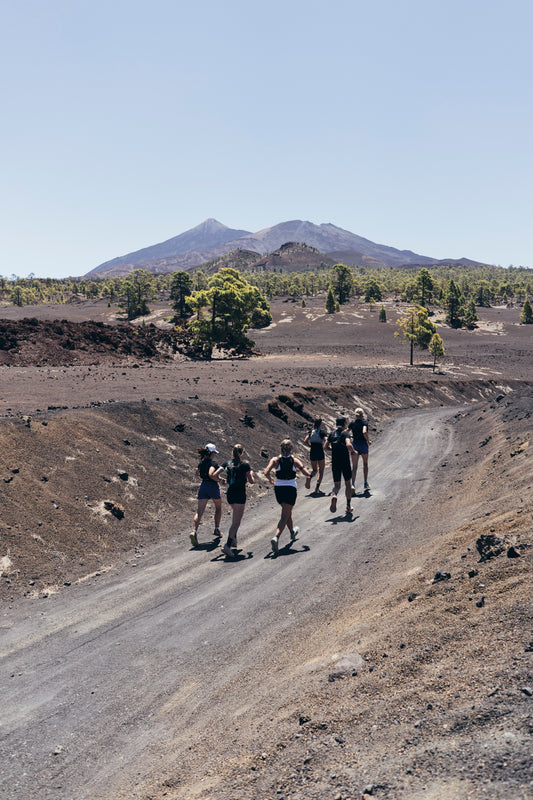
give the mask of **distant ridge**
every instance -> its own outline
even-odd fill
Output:
[[[376,243],[329,223],[315,224],[308,221],[296,220],[286,221],[254,233],[244,230],[229,228],[213,218],[209,218],[197,226],[179,235],[165,241],[107,261],[87,273],[86,278],[103,277],[118,277],[138,268],[146,269],[156,274],[192,269],[234,251],[256,252],[260,257],[272,253],[288,243],[299,243],[315,249],[324,256],[323,263],[344,263],[351,266],[393,267],[415,265],[419,267],[434,264],[451,262],[441,261],[406,250],[402,250]],[[463,259],[452,263],[480,263]]]

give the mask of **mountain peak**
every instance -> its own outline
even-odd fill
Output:
[[[394,266],[409,263],[430,263],[429,258],[376,243],[329,223],[315,224],[307,220],[296,219],[283,222],[255,233],[229,228],[211,216],[195,227],[171,239],[114,259],[98,266],[88,274],[98,276],[111,274],[116,275],[124,274],[139,266],[158,272],[165,272],[180,269],[189,269],[207,262],[225,253],[238,249],[258,252],[260,256],[275,251],[287,242],[305,244],[321,253],[342,257],[347,264],[362,264],[366,258],[373,264],[379,263]]]

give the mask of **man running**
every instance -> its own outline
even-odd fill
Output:
[[[330,512],[334,513],[337,508],[337,496],[341,486],[341,478],[344,478],[345,484],[346,506],[346,514],[352,513],[351,503],[352,491],[351,483],[352,469],[350,458],[353,451],[349,432],[346,427],[347,421],[345,417],[339,417],[336,421],[336,429],[328,435],[326,448],[331,450],[332,456],[331,463],[334,486],[331,499]]]
[[[355,419],[348,426],[352,436],[353,451],[351,455],[352,463],[352,473],[351,477],[352,485],[352,492],[355,493],[355,481],[357,472],[359,456],[361,455],[363,463],[364,490],[369,490],[368,475],[368,457],[370,441],[368,435],[368,423],[364,416],[364,410],[358,407],[355,411]]]

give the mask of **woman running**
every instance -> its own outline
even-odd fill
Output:
[[[201,477],[202,480],[197,494],[198,506],[193,522],[193,530],[189,536],[193,547],[198,547],[197,535],[202,516],[209,500],[213,500],[215,507],[214,521],[215,525],[214,536],[220,539],[221,533],[219,528],[221,519],[222,508],[219,481],[223,468],[213,461],[212,454],[219,454],[214,443],[208,443],[204,448],[197,449],[201,460],[195,472],[196,477]]]
[[[299,529],[293,527],[292,510],[295,504],[297,495],[297,486],[296,479],[297,469],[309,479],[311,475],[300,460],[292,455],[292,442],[288,439],[284,439],[280,446],[281,455],[272,458],[265,470],[264,474],[274,486],[276,499],[281,508],[281,514],[275,534],[271,541],[272,552],[277,555],[279,548],[279,538],[285,527],[288,527],[291,543],[295,540]],[[271,475],[271,470],[275,470],[275,477]]]
[[[236,557],[232,549],[237,547],[237,532],[241,522],[245,507],[246,499],[246,483],[254,484],[254,474],[248,462],[242,460],[245,450],[242,444],[235,444],[233,448],[232,460],[223,464],[228,477],[227,501],[232,508],[233,516],[226,543],[221,547],[224,554],[231,558]]]
[[[355,419],[350,423],[349,427],[352,437],[353,452],[351,453],[352,465],[352,492],[355,492],[355,483],[359,458],[361,455],[363,462],[364,491],[370,488],[368,481],[368,457],[370,441],[368,435],[368,423],[364,416],[364,410],[361,408],[356,408],[355,413]]]
[[[350,457],[353,451],[349,432],[346,427],[346,417],[339,417],[336,421],[336,429],[329,434],[327,439],[326,448],[331,450],[332,455],[331,464],[334,486],[331,497],[330,512],[335,513],[337,506],[337,496],[341,487],[341,479],[344,478],[345,484],[346,508],[346,514],[352,514],[351,502],[352,494],[351,481],[352,469]]]
[[[312,430],[305,435],[304,444],[310,445],[310,458],[312,469],[311,477],[306,482],[306,488],[310,488],[311,481],[318,472],[318,477],[314,493],[318,494],[320,485],[322,481],[324,472],[325,464],[324,441],[327,435],[327,431],[322,426],[322,419],[317,417],[314,421]]]

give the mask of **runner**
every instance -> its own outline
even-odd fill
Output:
[[[215,527],[214,536],[220,539],[221,533],[219,528],[222,508],[219,481],[223,468],[213,461],[212,454],[219,454],[214,443],[207,443],[204,448],[197,449],[201,460],[195,472],[196,477],[201,477],[202,481],[197,493],[198,504],[197,511],[194,517],[193,530],[189,536],[193,547],[198,547],[197,535],[202,516],[209,500],[213,500],[215,507],[215,513],[214,517]]]
[[[291,543],[295,540],[299,529],[293,527],[292,510],[296,501],[297,494],[296,471],[302,472],[309,479],[311,475],[300,460],[292,455],[292,442],[288,439],[284,439],[280,444],[281,455],[272,458],[264,472],[269,481],[274,484],[276,500],[281,507],[281,514],[275,535],[271,540],[271,547],[274,554],[278,553],[280,536],[286,526],[288,527]],[[275,477],[270,474],[273,469],[276,473]]]
[[[310,488],[312,478],[318,473],[318,477],[314,493],[318,494],[320,485],[322,481],[324,472],[325,464],[324,441],[327,436],[327,431],[322,426],[322,419],[318,418],[314,420],[313,429],[305,435],[304,444],[309,444],[310,448],[310,458],[312,469],[311,477],[306,482],[306,489]]]
[[[246,483],[254,484],[254,475],[249,463],[242,460],[245,450],[242,444],[235,444],[233,448],[232,461],[226,462],[222,465],[226,470],[228,478],[227,501],[232,508],[233,516],[226,543],[222,546],[222,550],[229,558],[234,558],[235,554],[232,549],[237,547],[237,532],[240,525],[245,508],[246,498]]]
[[[337,507],[337,495],[340,489],[342,476],[345,480],[346,510],[346,514],[352,513],[351,502],[352,493],[351,486],[351,477],[352,471],[350,459],[350,455],[353,451],[349,432],[346,428],[346,417],[339,417],[336,421],[336,430],[329,434],[326,445],[326,449],[331,449],[332,455],[332,459],[331,463],[334,485],[330,507],[330,512],[335,512]]]
[[[369,490],[368,475],[368,460],[369,446],[371,442],[368,437],[368,423],[364,416],[364,410],[358,407],[355,411],[355,419],[350,423],[349,427],[352,437],[353,451],[351,455],[352,463],[352,474],[351,478],[352,484],[352,493],[355,493],[355,481],[357,472],[359,456],[361,455],[363,462],[364,489]]]

